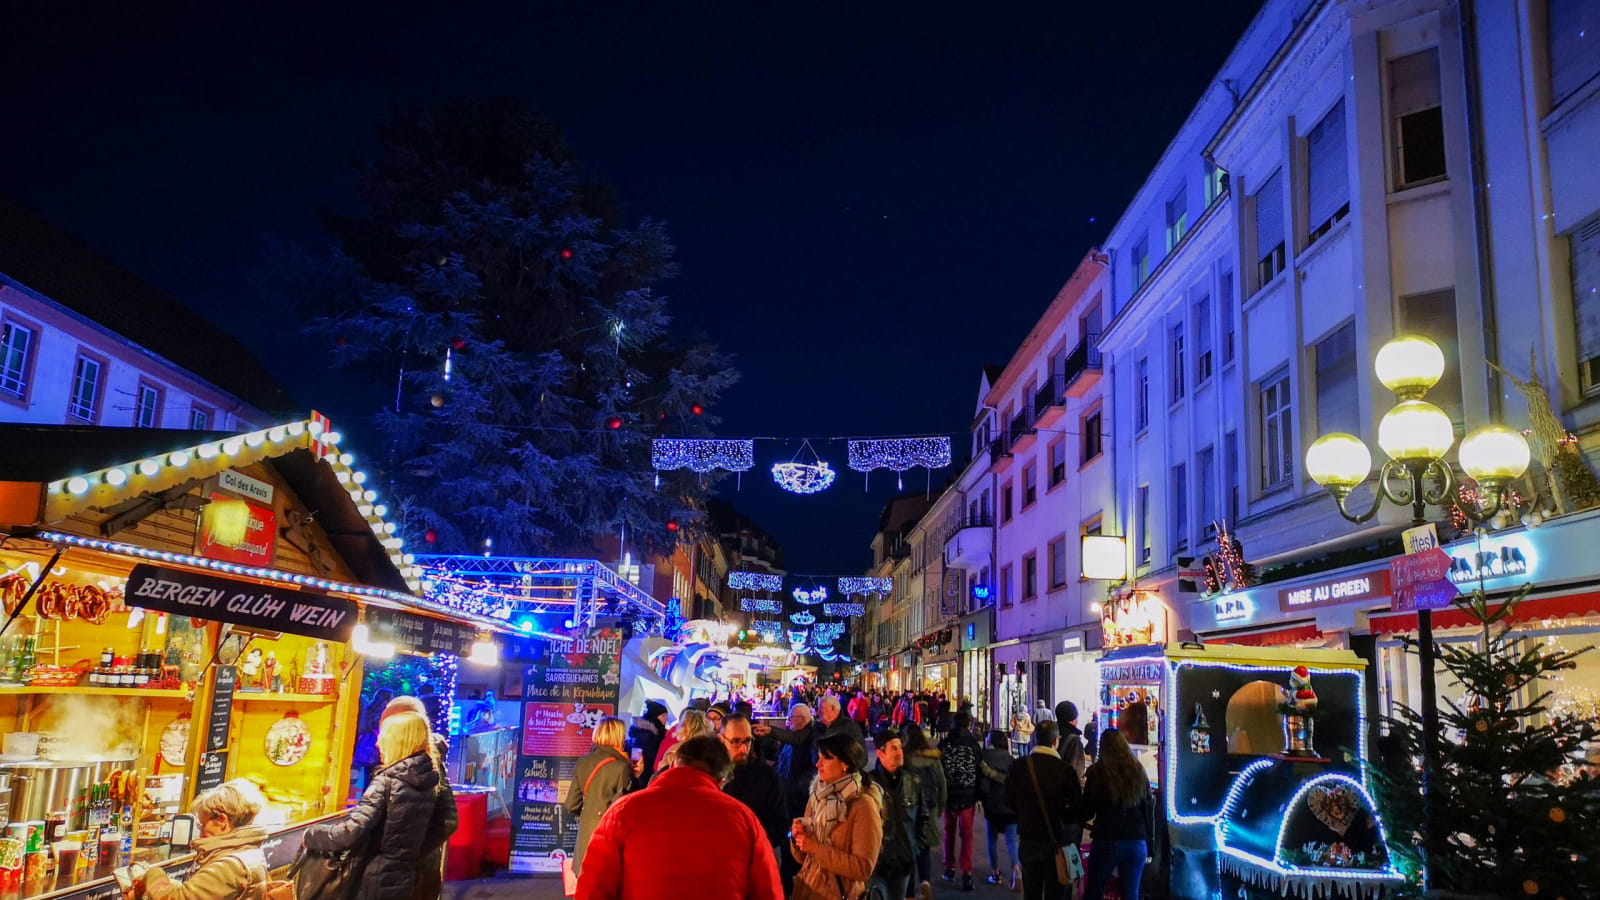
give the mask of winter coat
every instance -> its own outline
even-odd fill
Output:
[[[815,776],[816,740],[823,735],[820,722],[812,721],[796,731],[778,726],[771,727],[770,737],[785,746],[779,751],[776,761],[776,768],[783,781],[788,799],[791,818],[802,814],[809,795],[811,783]]]
[[[927,815],[922,806],[921,784],[909,766],[902,765],[898,772],[892,775],[880,765],[865,774],[866,779],[877,785],[880,791],[883,810],[883,838],[875,871],[881,874],[890,875],[900,872],[915,864],[919,848],[918,838]]]
[[[633,778],[631,760],[613,747],[597,745],[577,761],[563,806],[580,820],[572,866],[575,874],[580,874],[587,846],[604,813],[630,788]]]
[[[1069,723],[1060,723],[1060,737],[1057,749],[1062,759],[1072,767],[1077,775],[1081,786],[1085,783],[1088,762],[1084,739],[1081,731],[1076,726]]]
[[[443,886],[445,845],[458,828],[459,814],[444,763],[449,754],[449,740],[442,735],[435,733],[430,736],[439,762],[436,769],[439,773],[441,796],[430,828],[427,845],[437,848],[424,856],[420,864],[416,900],[439,900]]]
[[[1006,749],[988,748],[983,751],[979,784],[979,801],[982,805],[985,820],[992,824],[1004,826],[1016,822],[1016,813],[1004,800],[1004,782],[1014,763],[1014,759]]]
[[[942,762],[947,783],[948,797],[947,809],[954,811],[969,809],[976,805],[978,798],[979,764],[983,750],[974,737],[967,731],[951,731],[941,746]]]
[[[655,771],[655,762],[661,750],[662,744],[666,736],[666,730],[663,722],[656,718],[636,717],[629,731],[628,744],[630,748],[641,750],[644,767],[640,775],[635,778],[635,788],[642,788],[648,783]]]
[[[430,843],[443,829],[436,823],[443,819],[441,781],[438,769],[428,753],[418,752],[379,771],[356,806],[340,821],[314,825],[307,829],[304,839],[306,848],[318,852],[357,851],[366,861],[355,896],[356,900],[411,900],[417,889],[419,875],[427,857],[438,847]]]
[[[145,896],[151,900],[237,900],[246,896],[252,888],[266,883],[268,871],[261,845],[269,835],[263,827],[245,826],[222,835],[197,839],[193,845],[198,854],[196,869],[181,883],[172,881],[158,868],[150,868],[145,877]]]
[[[786,791],[781,779],[774,768],[759,760],[752,759],[743,765],[735,765],[732,776],[724,786],[724,792],[738,800],[754,812],[761,823],[770,844],[776,846],[782,843],[789,828],[791,819]]]
[[[929,749],[907,754],[906,764],[917,777],[922,794],[922,806],[926,814],[925,821],[919,832],[919,850],[929,849],[938,846],[940,841],[940,825],[948,802],[947,787],[943,768],[941,764],[941,750]]]
[[[1119,806],[1113,800],[1100,766],[1090,767],[1081,803],[1075,811],[1078,822],[1090,826],[1095,841],[1108,843],[1120,840],[1150,840],[1153,832],[1153,799],[1149,790],[1144,791],[1134,805],[1126,807]]]
[[[623,796],[605,813],[589,842],[585,862],[577,887],[577,900],[675,900],[690,896],[707,900],[782,900],[783,893],[774,853],[755,814],[737,800],[724,794],[712,776],[692,766],[680,766],[660,772],[647,789]]]
[[[849,803],[844,821],[835,826],[827,844],[813,839],[807,852],[798,851],[791,838],[790,849],[795,859],[801,862],[801,869],[795,878],[791,900],[855,900],[864,894],[867,882],[875,869],[883,837],[883,823],[881,801],[877,791],[866,787]],[[812,811],[808,808],[806,818],[810,820]]]
[[[1019,855],[1023,860],[1044,861],[1052,859],[1057,847],[1067,843],[1081,843],[1082,830],[1072,818],[1082,799],[1081,788],[1071,767],[1053,749],[1036,749],[1033,753],[1013,763],[1003,789],[1005,802],[1016,812],[1020,842]],[[1034,785],[1035,776],[1038,783],[1037,792]]]
[[[818,739],[838,734],[846,734],[853,737],[865,747],[866,742],[861,726],[842,712],[831,724],[823,724],[818,720],[821,729],[818,735]]]

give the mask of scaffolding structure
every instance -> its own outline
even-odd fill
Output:
[[[475,593],[489,608],[485,614],[506,620],[519,613],[570,612],[570,619],[575,625],[592,626],[601,615],[628,615],[649,619],[652,631],[658,631],[665,619],[665,605],[602,561],[592,559],[537,557],[506,557],[471,555],[418,555],[414,562],[424,570],[422,581],[425,593],[447,603],[457,602],[450,597],[463,589]]]

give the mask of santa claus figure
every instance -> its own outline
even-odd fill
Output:
[[[1303,714],[1309,714],[1315,711],[1318,702],[1317,697],[1311,685],[1309,669],[1302,665],[1293,669],[1290,675],[1290,687],[1287,692],[1289,705],[1293,706]]]

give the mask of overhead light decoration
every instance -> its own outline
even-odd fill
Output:
[[[848,466],[853,470],[866,473],[882,467],[900,473],[913,468],[935,469],[949,466],[952,460],[951,439],[947,436],[934,437],[854,440],[848,442]]]
[[[774,574],[744,571],[730,571],[728,575],[728,585],[731,590],[753,590],[775,592],[782,590],[782,576]]]
[[[749,471],[754,465],[753,440],[730,440],[660,438],[652,441],[652,466],[659,471],[687,469],[701,474],[719,469],[736,472]]]
[[[797,625],[809,626],[816,622],[816,617],[812,614],[805,611],[789,614],[789,621]]]
[[[828,598],[828,592],[826,587],[817,587],[813,589],[795,588],[792,592],[793,598],[798,602],[805,605],[814,605],[826,602]]]
[[[762,612],[781,613],[783,609],[781,601],[766,599],[745,597],[740,600],[740,609],[747,612]]]
[[[883,594],[893,593],[893,579],[886,577],[847,576],[838,578],[836,586],[840,594],[844,595]]]
[[[825,603],[822,610],[828,615],[846,617],[861,616],[865,614],[865,604],[845,602]]]
[[[790,629],[787,634],[790,646],[793,651],[798,653],[805,652],[809,644],[809,630],[796,630]]]
[[[812,638],[814,643],[818,645],[826,643],[830,644],[842,637],[845,629],[845,622],[823,622],[815,625],[812,630]]]
[[[813,494],[825,490],[833,484],[836,474],[829,464],[820,460],[815,463],[788,462],[775,464],[772,468],[773,480],[783,489],[796,494]]]
[[[782,639],[783,627],[780,622],[772,620],[757,620],[751,623],[750,628],[757,632],[763,641],[774,644]]]

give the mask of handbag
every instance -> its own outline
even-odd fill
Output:
[[[1043,797],[1033,760],[1031,756],[1027,761],[1027,766],[1036,797],[1052,844],[1058,847],[1054,857],[1058,882],[1063,885],[1071,885],[1084,876],[1084,872],[1078,846],[1074,844],[1060,845],[1055,836],[1051,817]]]
[[[299,872],[303,867],[306,857],[306,853],[303,849],[296,857],[287,870],[283,880],[267,880],[261,891],[261,900],[297,900],[295,880]]]
[[[330,853],[306,850],[296,863],[299,867],[292,880],[295,900],[347,900],[354,896],[367,862],[364,852],[352,850]]]

